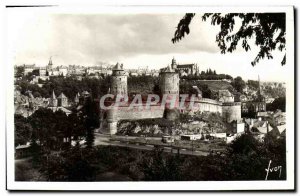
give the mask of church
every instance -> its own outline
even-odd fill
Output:
[[[176,71],[179,75],[180,77],[192,75],[195,76],[193,75],[197,75],[199,74],[199,70],[198,65],[194,63],[192,64],[177,64],[177,63],[174,57],[173,58],[171,64],[171,68]]]
[[[242,102],[242,112],[243,114],[256,115],[258,111],[259,112],[265,112],[266,110],[266,101],[264,96],[262,95],[261,90],[260,83],[260,79],[258,78],[259,85],[256,98],[253,100],[252,101]]]
[[[62,92],[57,98],[56,96],[54,92],[55,91],[53,91],[51,96],[49,100],[49,104],[47,108],[52,110],[54,112],[60,110],[67,114],[68,115],[72,112],[68,109],[69,105],[68,103],[68,99]]]

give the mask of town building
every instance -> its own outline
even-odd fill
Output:
[[[184,76],[193,75],[198,75],[199,73],[199,69],[198,65],[194,63],[192,64],[178,64],[175,59],[174,56],[171,63],[171,68],[175,70],[175,71],[180,74],[179,75],[180,77]]]
[[[49,104],[47,108],[51,109],[54,112],[60,110],[67,114],[68,116],[71,112],[68,108],[68,100],[66,96],[62,93],[57,97],[56,96],[54,92],[55,91],[53,91],[51,96],[49,100]]]
[[[257,112],[265,112],[266,110],[266,102],[265,98],[262,94],[261,92],[260,79],[258,78],[259,85],[258,90],[256,93],[256,97],[253,100],[249,101],[242,102],[242,113],[247,114],[252,114],[256,115]]]
[[[35,64],[29,65],[24,65],[26,64],[23,65],[24,69],[24,74],[25,76],[32,72],[35,68],[36,70]]]

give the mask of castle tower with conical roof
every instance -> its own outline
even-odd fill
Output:
[[[175,70],[174,68],[169,65],[164,69],[160,72],[160,78],[159,85],[160,83],[161,96],[167,100],[175,100],[175,104],[172,108],[171,105],[173,104],[167,103],[165,105],[165,112],[164,117],[170,120],[174,120],[178,118],[179,112],[178,114],[179,96],[179,75]]]
[[[172,68],[169,64],[169,66],[160,72],[160,86],[161,94],[170,94],[179,95],[179,74],[174,70],[176,69]]]
[[[112,71],[112,75],[111,88],[111,94],[116,95],[126,95],[127,97],[127,76],[124,71],[123,66],[123,64],[121,64],[117,63],[113,68]]]

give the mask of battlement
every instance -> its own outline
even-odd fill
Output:
[[[205,103],[217,105],[222,105],[222,102],[219,102],[219,101],[207,98],[197,98],[199,99],[195,99],[195,103]]]
[[[241,106],[241,102],[225,102],[221,104],[224,106]]]

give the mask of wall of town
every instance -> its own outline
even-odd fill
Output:
[[[218,113],[222,113],[222,103],[219,102],[214,100],[208,99],[198,99],[200,100],[196,100],[193,104],[193,107],[191,102],[186,102],[185,105],[186,109],[187,107],[187,112],[197,113],[198,112],[209,112]]]
[[[144,119],[159,118],[163,118],[164,114],[165,108],[160,106],[161,105],[153,105],[149,107],[151,108],[145,108],[145,104],[140,106],[136,106],[132,107],[124,106],[126,107],[121,106],[114,108],[111,109],[107,111],[107,117],[108,127],[110,134],[115,134],[117,131],[117,122],[120,120],[133,120]]]
[[[230,122],[234,120],[240,120],[241,118],[241,103],[239,102],[234,102],[232,103],[223,103],[222,106],[222,117],[228,122]]]

